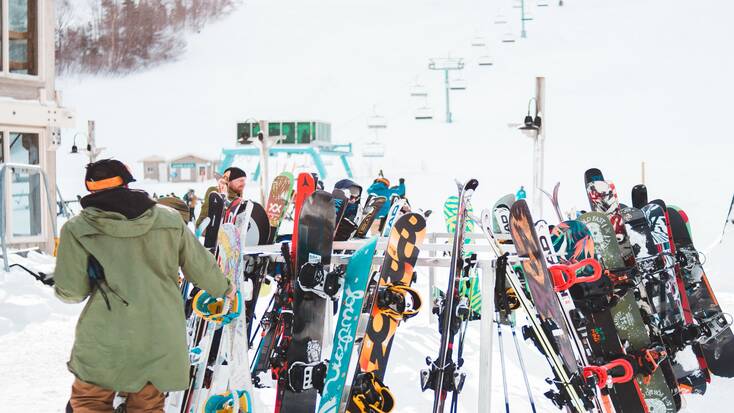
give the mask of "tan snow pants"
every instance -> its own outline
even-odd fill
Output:
[[[71,397],[67,409],[67,413],[71,412],[76,413],[114,413],[113,402],[116,392],[112,390],[107,389],[76,379],[72,386]],[[140,392],[120,394],[127,397],[126,408],[126,413],[164,413],[164,407],[165,395],[156,389],[152,384],[148,383]]]

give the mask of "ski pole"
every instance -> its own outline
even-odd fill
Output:
[[[531,407],[533,413],[536,413],[536,409],[530,385],[528,380],[527,373],[522,354],[517,338],[515,324],[513,320],[510,325],[513,339],[517,354],[523,377],[529,400]]]

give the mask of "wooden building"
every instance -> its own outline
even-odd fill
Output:
[[[55,72],[54,35],[55,25],[53,0],[2,1],[2,12],[0,16],[0,31],[1,35],[0,58],[0,229],[4,248],[19,248],[38,247],[48,252],[53,249],[56,226],[57,197],[56,188],[56,151],[61,143],[59,128],[74,127],[74,113],[62,106],[59,92],[55,88]]]

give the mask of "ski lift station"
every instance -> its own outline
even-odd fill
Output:
[[[267,157],[275,159],[276,169],[291,169],[295,170],[315,168],[322,179],[327,178],[329,166],[339,164],[348,177],[352,177],[352,171],[348,158],[352,156],[352,144],[333,144],[331,123],[314,120],[280,120],[262,121],[249,119],[237,124],[236,147],[222,150],[222,161],[219,167],[219,173],[233,165],[242,166],[255,181],[260,177],[262,152],[267,151]],[[276,167],[281,162],[281,168]]]

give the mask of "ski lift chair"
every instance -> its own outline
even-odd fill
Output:
[[[493,64],[493,62],[490,56],[488,55],[483,55],[478,58],[478,65],[481,66],[492,66]]]
[[[503,35],[502,39],[502,43],[515,43],[515,37],[514,33],[510,32],[507,32]]]
[[[387,122],[385,118],[385,117],[378,115],[374,115],[370,117],[369,117],[367,121],[367,125],[368,129],[385,129],[387,126]]]
[[[372,142],[367,142],[363,145],[362,152],[362,156],[369,158],[384,157],[385,151],[385,147],[383,143],[378,141],[370,141]]]
[[[486,45],[486,41],[484,37],[478,36],[476,37],[474,37],[471,42],[471,46],[476,47],[485,47]]]
[[[427,97],[428,94],[427,89],[425,86],[419,83],[417,83],[412,86],[411,87],[410,92],[410,96],[415,97]]]
[[[450,90],[466,90],[467,88],[467,82],[465,79],[461,78],[456,78],[451,81],[449,86]]]
[[[426,106],[425,106],[418,108],[415,113],[415,119],[418,120],[432,120],[433,118],[433,111],[430,107]]]

